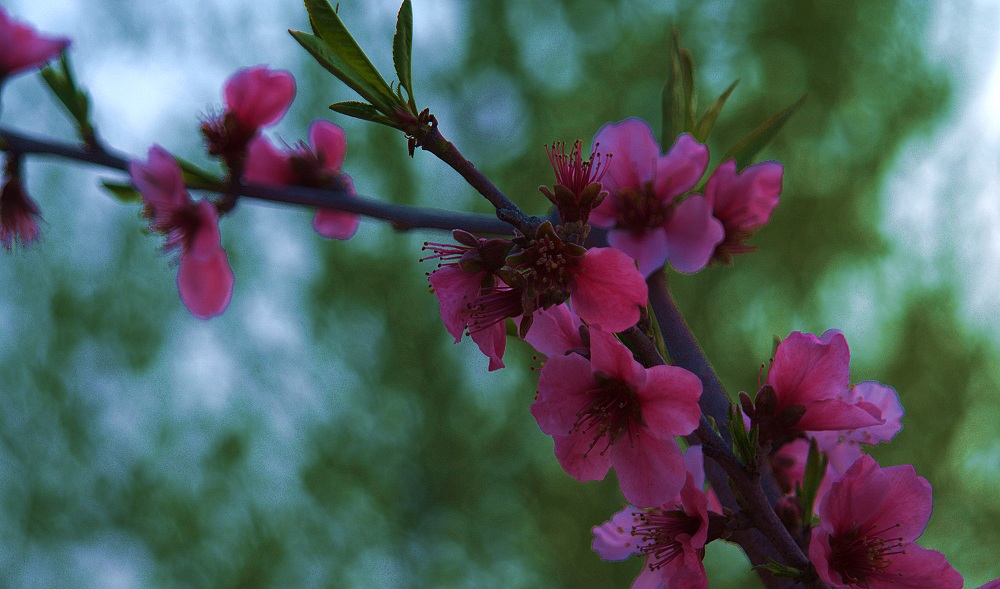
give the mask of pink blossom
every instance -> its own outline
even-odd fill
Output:
[[[0,242],[9,252],[17,241],[25,246],[36,240],[39,235],[38,221],[40,214],[38,206],[27,194],[22,183],[19,157],[8,154],[4,174],[4,182],[0,192]]]
[[[667,588],[704,589],[708,586],[703,561],[705,544],[716,538],[710,536],[710,518],[711,498],[703,490],[703,473],[700,463],[701,455],[700,446],[691,446],[683,458],[689,467],[684,485],[679,494],[669,501],[655,508],[645,509],[627,506],[602,525],[592,528],[594,538],[592,547],[604,560],[619,561],[637,554],[647,556],[645,565],[633,584],[633,588],[663,589]]]
[[[819,507],[820,525],[813,530],[809,547],[809,557],[822,580],[835,587],[852,587],[868,589],[960,589],[963,584],[962,578],[941,553],[921,547],[915,541],[923,532],[932,511],[932,492],[930,484],[909,465],[882,468],[867,454],[850,467],[843,478],[833,484]]]
[[[165,250],[180,249],[177,283],[181,299],[194,316],[205,319],[221,314],[231,299],[234,276],[221,242],[216,207],[208,200],[192,201],[184,185],[180,168],[174,158],[160,146],[154,145],[149,151],[147,163],[131,162],[129,166],[132,181],[143,197],[152,230],[167,235]]]
[[[35,29],[28,25],[14,20],[9,16],[4,8],[0,7],[0,83],[8,76],[19,73],[25,70],[41,66],[66,49],[70,42],[69,38],[61,37],[48,37],[40,35]]]
[[[310,126],[309,141],[312,147],[303,143],[280,151],[266,138],[259,136],[252,140],[248,149],[244,179],[249,182],[279,186],[291,185],[340,190],[350,196],[355,194],[352,179],[341,171],[347,149],[346,136],[342,128],[326,120],[317,120]],[[314,229],[324,237],[346,240],[353,236],[359,225],[359,215],[333,209],[318,209],[313,220]]]
[[[689,134],[682,134],[664,156],[648,125],[640,119],[633,118],[617,123],[608,123],[598,131],[594,141],[594,150],[599,144],[603,152],[610,155],[602,182],[609,194],[591,214],[590,221],[594,226],[609,229],[608,242],[638,261],[640,272],[647,277],[669,261],[674,268],[685,273],[697,272],[707,264],[724,235],[723,224],[713,216],[711,204],[703,195],[693,194],[681,200],[682,196],[696,186],[706,169],[709,157],[707,147],[699,143]]]
[[[567,304],[560,304],[547,309],[536,311],[530,330],[524,339],[540,353],[548,357],[561,356],[574,351],[589,355],[589,334],[578,316],[571,310]],[[588,334],[584,342],[584,333]]]
[[[285,114],[295,96],[295,78],[287,71],[270,69],[263,65],[238,70],[227,80],[224,90],[226,109],[223,113],[210,117],[202,123],[201,129],[210,154],[221,157],[235,177],[241,176],[243,162],[249,142],[258,134],[260,129],[274,124]]]
[[[685,466],[674,437],[691,433],[698,425],[700,414],[698,400],[702,389],[700,380],[690,372],[676,366],[657,366],[647,369],[634,360],[630,351],[613,336],[597,329],[590,329],[590,359],[574,354],[549,358],[541,370],[537,396],[531,410],[543,432],[553,436],[556,456],[566,472],[581,481],[602,479],[611,467],[615,468],[623,494],[630,503],[645,507],[663,504],[676,495],[684,483]]]
[[[803,431],[848,430],[886,424],[879,407],[857,395],[852,398],[849,383],[849,349],[843,334],[835,330],[829,330],[820,337],[793,331],[778,347],[764,386],[757,395],[754,422],[760,424],[762,438],[779,444]]]
[[[771,161],[754,164],[737,173],[735,160],[727,160],[715,170],[705,186],[705,198],[711,207],[715,217],[721,221],[725,231],[725,237],[715,250],[714,258],[729,263],[733,255],[748,252],[755,249],[744,244],[756,231],[768,223],[772,213],[778,204],[782,188],[783,170],[782,163]]]
[[[501,298],[511,291],[500,287],[496,272],[503,266],[505,257],[512,245],[507,239],[481,239],[463,231],[456,230],[453,234],[458,244],[434,243],[425,243],[424,248],[435,252],[424,260],[437,259],[443,262],[428,278],[434,293],[438,297],[441,316],[446,328],[458,344],[468,328],[470,336],[480,349],[489,359],[489,371],[505,367],[502,358],[505,350],[506,338],[505,317],[516,317],[520,312],[519,296],[508,297],[508,304],[494,316],[475,315],[477,302],[486,297]]]
[[[562,223],[576,223],[585,224],[593,208],[599,204],[609,194],[602,189],[601,181],[607,169],[608,158],[593,150],[587,160],[582,159],[582,142],[578,141],[573,144],[569,156],[565,152],[565,144],[557,143],[545,148],[556,177],[556,184],[552,190],[545,186],[540,187],[540,191],[556,206]]]

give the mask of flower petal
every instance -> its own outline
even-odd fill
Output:
[[[295,179],[288,154],[279,150],[266,137],[258,136],[251,141],[248,147],[247,157],[245,165],[244,178],[246,182],[278,186],[286,186],[294,183]]]
[[[592,548],[604,561],[622,561],[634,554],[638,554],[638,543],[636,537],[631,534],[632,527],[638,524],[640,511],[630,506],[628,506],[612,516],[610,520],[598,526],[592,527],[593,539]]]
[[[660,148],[648,124],[643,119],[631,118],[620,122],[605,124],[595,136],[593,148],[603,153],[612,155],[607,165],[607,170],[601,184],[613,195],[618,191],[624,189],[637,189],[654,178],[658,159],[660,155]]]
[[[627,384],[636,389],[645,383],[647,370],[634,359],[631,351],[611,334],[594,328],[590,333],[591,361],[593,369]]]
[[[685,133],[677,138],[674,144],[666,154],[658,158],[656,165],[656,173],[654,185],[655,192],[663,202],[668,203],[693,188],[704,174],[709,160],[708,147],[696,141],[692,135]]]
[[[638,263],[639,272],[646,278],[664,266],[669,256],[669,249],[666,233],[662,227],[640,232],[624,229],[608,231],[608,244],[625,253]]]
[[[712,215],[711,206],[703,196],[695,194],[687,198],[678,205],[664,228],[669,260],[673,267],[682,273],[693,273],[703,269],[711,258],[717,246],[725,236],[725,231],[721,222]]]
[[[583,349],[584,345],[581,339],[579,328],[581,323],[565,303],[534,312],[533,322],[525,340],[539,352],[549,358],[561,356],[573,349]]]
[[[894,388],[874,381],[866,381],[853,386],[850,398],[863,400],[878,408],[885,423],[852,430],[845,433],[845,439],[871,445],[890,441],[902,428],[901,420],[905,412],[898,395]]]
[[[611,464],[615,468],[623,495],[627,501],[639,507],[652,507],[664,504],[677,495],[685,481],[686,471],[680,450],[674,440],[662,440],[650,435],[639,435],[630,440],[623,438],[616,441],[611,450]]]
[[[346,133],[341,127],[329,121],[320,119],[316,121],[310,126],[309,135],[309,141],[315,153],[319,156],[324,171],[332,174],[339,173],[342,167],[347,151]]]
[[[470,337],[477,345],[482,353],[487,356],[489,360],[488,371],[492,371],[505,367],[502,358],[505,350],[506,340],[506,324],[503,320],[497,323],[482,329],[474,329],[470,330]]]
[[[257,129],[271,125],[281,119],[293,101],[296,92],[294,76],[285,70],[272,70],[263,65],[240,69],[226,81],[224,95],[228,109],[241,124],[250,129]]]
[[[648,289],[643,278],[636,269],[632,260],[625,254],[613,248],[592,248],[585,253],[579,267],[580,271],[571,286],[571,303],[575,312],[587,323],[605,330],[615,332],[624,330],[635,325],[639,318],[640,308],[648,303]]]
[[[783,168],[781,162],[769,161],[752,165],[737,173],[735,160],[727,160],[715,170],[706,185],[705,195],[711,204],[716,217],[720,219],[729,230],[754,230],[768,223],[771,215],[778,204],[783,180]]]
[[[701,417],[701,412],[698,401],[702,392],[702,381],[691,372],[676,366],[654,366],[646,371],[645,383],[636,390],[641,408],[642,418],[651,434],[656,437],[666,440],[672,440],[676,436],[689,434],[697,428]]]
[[[849,349],[843,334],[830,330],[821,339],[812,334],[793,332],[777,347],[774,362],[768,374],[767,383],[773,387],[778,397],[779,410],[790,405],[805,405],[812,401],[843,398],[849,387]]]
[[[486,274],[485,272],[470,273],[466,272],[456,265],[446,265],[432,272],[428,279],[438,299],[441,316],[447,330],[455,339],[455,343],[460,341],[467,326],[469,316],[468,303],[479,291]]]
[[[555,456],[560,464],[567,473],[581,482],[604,479],[611,465],[610,454],[604,450],[606,443],[606,436],[595,440],[593,435],[578,431],[566,436],[554,435]]]
[[[225,251],[220,245],[211,255],[195,257],[185,252],[181,252],[177,283],[182,301],[192,314],[201,319],[207,319],[220,314],[226,309],[231,299],[234,281],[234,276]]]

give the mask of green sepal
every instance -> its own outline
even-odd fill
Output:
[[[90,99],[86,92],[78,88],[65,50],[60,57],[58,69],[50,65],[45,66],[40,72],[43,79],[60,103],[65,107],[76,123],[79,134],[84,141],[89,142],[94,139],[94,129],[90,119]]]
[[[127,204],[134,204],[143,202],[141,193],[130,184],[111,181],[109,180],[100,180],[103,187],[113,197],[120,202]]]
[[[770,558],[768,562],[763,564],[752,567],[754,570],[761,569],[767,570],[773,575],[780,578],[797,579],[802,577],[802,571],[790,566],[784,565]]]
[[[801,487],[797,490],[802,512],[802,522],[807,528],[811,527],[815,502],[822,481],[827,469],[828,461],[827,456],[819,451],[816,439],[810,439],[810,445],[802,483]]]
[[[661,145],[670,145],[683,132],[686,107],[683,81],[684,77],[681,63],[679,31],[675,27],[668,53],[668,60],[667,75],[663,89],[661,103],[662,116]]]
[[[417,115],[417,111],[412,88],[412,71],[411,67],[412,49],[412,35],[413,23],[412,8],[410,0],[404,0],[398,12],[395,34],[393,40],[393,61],[399,84],[407,93],[407,101],[411,114]]]
[[[354,101],[345,101],[336,103],[330,105],[329,108],[335,112],[351,117],[382,124],[395,128],[395,123],[387,117],[381,114],[378,109],[371,105],[366,103]]]
[[[680,61],[682,90],[684,99],[683,104],[684,124],[682,132],[694,131],[696,99],[694,80],[694,66],[692,54],[687,48],[680,47],[678,53]],[[677,41],[679,45],[679,34]]]
[[[705,143],[721,112],[728,99],[740,81],[738,78],[725,90],[703,114],[694,126],[694,137],[698,142]]]
[[[758,426],[752,426],[748,432],[744,424],[743,417],[736,404],[730,403],[726,427],[731,434],[734,452],[744,465],[752,470],[757,468],[757,450],[759,442],[759,430]]]
[[[778,133],[791,116],[803,105],[807,98],[807,93],[797,101],[776,114],[756,128],[723,155],[721,161],[725,161],[735,157],[738,168],[743,168],[751,164],[754,158]]]

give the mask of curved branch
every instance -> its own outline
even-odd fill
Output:
[[[504,235],[513,235],[513,226],[490,215],[449,211],[427,207],[414,207],[385,202],[365,196],[349,196],[341,191],[327,190],[303,187],[272,187],[260,185],[242,185],[237,189],[240,195],[261,200],[291,204],[335,209],[389,221],[395,229],[403,230],[421,228],[450,230],[461,229],[474,233]],[[46,155],[95,165],[128,173],[129,162],[135,159],[121,152],[107,149],[94,150],[74,144],[33,137],[4,128],[0,128],[0,147],[5,151],[15,151],[22,154]]]

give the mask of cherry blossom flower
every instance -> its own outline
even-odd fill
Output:
[[[351,196],[355,194],[352,179],[341,171],[347,149],[346,136],[342,128],[326,120],[317,120],[311,126],[309,132],[309,145],[302,143],[282,151],[278,149],[266,138],[259,136],[252,140],[248,149],[244,179],[249,182],[281,186],[291,185],[340,190]],[[313,220],[314,229],[324,237],[345,240],[353,236],[359,225],[360,218],[357,214],[331,209],[318,209]]]
[[[3,185],[0,189],[0,242],[9,252],[17,241],[25,246],[36,240],[39,235],[38,220],[41,214],[37,205],[27,194],[22,183],[20,164],[20,157],[8,153],[8,158],[4,170],[4,180]]]
[[[768,223],[771,215],[779,202],[779,196],[782,189],[783,167],[781,163],[772,161],[754,164],[737,173],[735,160],[728,160],[716,168],[706,185],[705,198],[711,207],[715,217],[721,221],[725,231],[725,239],[716,247],[714,258],[725,263],[731,263],[732,255],[750,252],[755,248],[744,244],[756,231]]]
[[[10,17],[4,8],[0,7],[0,84],[9,76],[20,73],[31,68],[39,67],[65,50],[70,43],[70,39],[63,37],[48,37],[40,35],[35,29],[28,25],[14,20]]]
[[[638,261],[640,272],[647,277],[668,262],[676,269],[685,273],[697,272],[705,267],[724,235],[723,224],[713,216],[711,204],[703,195],[693,194],[681,200],[682,196],[696,185],[706,170],[709,157],[707,147],[699,143],[689,134],[682,134],[664,156],[648,125],[640,119],[633,118],[617,123],[609,123],[599,130],[594,140],[594,150],[600,143],[604,152],[611,155],[602,180],[603,187],[609,194],[591,214],[590,221],[594,226],[609,229],[608,240],[611,245]]]
[[[249,142],[258,134],[260,129],[275,124],[283,117],[294,98],[296,89],[294,77],[288,71],[268,69],[264,64],[239,70],[228,79],[224,88],[226,111],[204,120],[201,129],[210,154],[221,157],[235,178],[242,174],[243,161]]]
[[[646,564],[633,584],[632,588],[653,589],[677,588],[684,589],[707,589],[707,579],[703,561],[705,544],[717,538],[719,530],[711,525],[711,517],[722,517],[710,512],[711,504],[709,495],[703,491],[703,472],[699,464],[693,473],[690,459],[701,459],[700,446],[691,446],[685,454],[685,463],[689,465],[684,486],[676,497],[662,505],[651,509],[643,509],[627,506],[602,525],[591,528],[594,536],[592,547],[604,560],[615,561],[625,560],[632,555],[646,555]]]
[[[133,183],[142,195],[151,229],[166,236],[165,250],[180,249],[177,283],[181,299],[192,314],[201,319],[207,319],[223,313],[231,299],[234,277],[227,255],[221,244],[221,237],[218,226],[218,215],[215,205],[208,200],[192,201],[184,185],[181,170],[175,159],[160,146],[155,145],[149,150],[147,163],[131,162],[129,168]]]
[[[761,439],[775,443],[775,450],[781,444],[805,432],[850,430],[884,425],[886,421],[879,407],[858,395],[853,396],[849,383],[849,349],[843,334],[835,330],[829,330],[820,337],[793,331],[778,347],[765,383],[755,399],[752,420],[761,427]]]
[[[482,297],[507,292],[498,289],[499,283],[496,272],[503,266],[507,253],[513,245],[510,241],[501,239],[480,239],[464,231],[456,230],[453,235],[458,244],[426,243],[424,248],[435,252],[425,259],[439,259],[444,263],[428,277],[435,294],[438,298],[441,316],[447,330],[455,339],[455,343],[460,342],[467,329],[474,342],[489,359],[489,371],[505,367],[502,358],[505,350],[506,336],[505,317],[519,315],[520,297],[515,295],[508,305],[509,311],[500,313],[490,321],[482,316],[473,318],[474,302]]]
[[[932,510],[932,489],[927,480],[916,475],[914,468],[909,465],[882,468],[867,454],[850,467],[842,479],[834,483],[822,502],[818,512],[822,522],[813,530],[809,547],[809,557],[822,580],[835,587],[852,587],[867,589],[961,589],[964,580],[941,553],[921,547],[915,542],[925,528]]]
[[[697,426],[701,415],[698,403],[702,388],[700,380],[692,373],[676,366],[656,366],[648,369],[636,362],[629,350],[612,335],[596,329],[590,329],[590,359],[574,354],[549,358],[541,370],[537,398],[530,409],[543,433],[553,436],[556,457],[566,472],[581,481],[602,479],[611,467],[615,468],[623,494],[630,503],[643,507],[662,505],[676,495],[684,482],[685,465],[674,437],[691,433]]]
[[[557,207],[562,223],[586,223],[593,208],[598,205],[609,194],[602,188],[601,180],[607,171],[607,164],[611,158],[604,157],[594,148],[586,161],[582,157],[582,142],[576,141],[571,149],[570,155],[565,153],[565,144],[557,143],[545,148],[556,177],[556,183],[552,191],[545,186],[540,186],[540,191]]]

